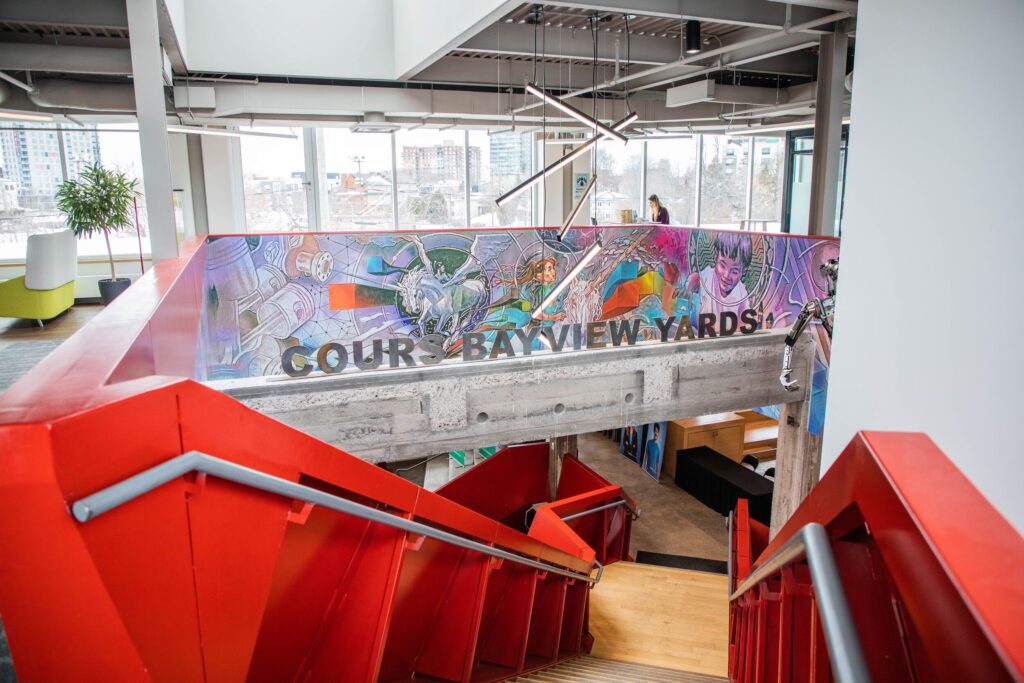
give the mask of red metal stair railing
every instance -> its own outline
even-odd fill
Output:
[[[501,680],[585,652],[590,644],[586,624],[588,589],[599,561],[616,559],[628,545],[628,525],[616,512],[603,518],[606,528],[552,518],[623,498],[622,490],[590,473],[582,490],[571,492],[571,509],[547,498],[547,443],[505,449],[434,493],[243,406],[219,392],[184,378],[195,359],[204,251],[193,242],[178,261],[163,262],[0,398],[0,577],[0,608],[19,681],[303,681]],[[545,487],[503,487],[504,477],[518,466],[526,479],[545,481]],[[539,503],[539,522],[526,529],[520,512]],[[485,486],[491,508],[464,493]],[[569,463],[562,483],[585,471]]]
[[[730,599],[729,677],[736,682],[773,681],[1024,681],[1024,589],[1014,576],[993,567],[993,557],[1008,567],[1024,564],[1024,541],[924,434],[859,433],[770,544],[766,528],[748,517],[745,501],[740,502],[730,524],[730,580],[738,584]]]

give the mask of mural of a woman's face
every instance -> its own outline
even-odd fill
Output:
[[[557,279],[557,275],[554,261],[550,260],[546,260],[543,264],[543,268],[536,274],[536,279],[545,285],[553,283]]]
[[[742,259],[738,256],[734,259],[728,257],[722,254],[718,254],[715,263],[715,275],[718,281],[722,295],[728,295],[740,281],[745,269]]]

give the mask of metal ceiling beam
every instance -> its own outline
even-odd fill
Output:
[[[529,25],[499,23],[491,26],[477,34],[461,45],[459,49],[486,52],[494,54],[528,56],[532,57],[534,48],[534,27]],[[590,32],[586,30],[571,31],[548,26],[545,53],[549,57],[593,60],[593,46]],[[631,35],[629,41],[630,61],[635,64],[660,64],[677,59],[680,55],[680,43],[678,39]],[[606,33],[600,32],[598,43],[598,60],[614,62],[617,56],[624,64],[626,56],[626,42],[624,34]],[[620,43],[616,51],[616,39]]]
[[[128,21],[125,0],[91,0],[87,2],[66,2],[66,0],[33,0],[29,2],[4,2],[0,11],[0,21],[15,22],[35,22],[58,25],[83,25],[128,27]]]
[[[858,12],[858,3],[852,0],[768,0],[774,2],[814,8],[832,11],[844,11],[854,15]]]
[[[24,43],[0,43],[0,69],[15,71],[28,71],[117,75],[130,75],[132,71],[130,50],[121,48],[107,48]]]
[[[524,83],[533,78],[533,60],[486,59],[482,58],[450,56],[438,61],[418,74],[414,81],[436,83],[501,85],[522,88]],[[557,63],[538,63],[536,80],[555,88],[578,89],[592,83],[592,73],[589,66],[570,66]],[[598,67],[598,78],[602,80],[614,76],[613,65],[603,64]],[[519,106],[525,102],[521,93],[514,96],[515,104],[509,106]],[[696,71],[698,67],[691,67],[690,71]]]
[[[801,33],[783,34],[769,41],[742,48],[738,48],[724,54],[710,66],[694,69],[695,64],[687,65],[683,68],[675,69],[669,68],[670,75],[666,77],[660,73],[655,76],[638,79],[630,89],[630,93],[670,84],[684,79],[711,74],[730,68],[746,67],[751,71],[789,73],[808,76],[816,75],[815,62],[811,57],[792,54],[818,45],[818,38]],[[741,33],[737,32],[737,42],[745,41],[754,31]],[[779,59],[788,55],[789,60]]]
[[[782,29],[786,22],[786,11],[784,6],[765,2],[761,0],[686,0],[682,3],[677,0],[586,0],[556,3],[560,7],[616,13],[630,13],[639,15],[732,24],[759,28]],[[819,18],[828,13],[818,9],[796,5],[792,9],[791,23],[795,25]]]
[[[847,18],[848,14],[841,12],[822,16],[813,20],[777,31],[768,32],[746,39],[724,44],[718,48],[692,55],[671,63],[628,74],[619,78],[605,81],[597,85],[581,89],[568,94],[570,97],[610,88],[638,79],[644,78],[713,57],[733,53],[738,50],[770,43],[787,35],[801,33],[813,28],[840,21]],[[531,109],[538,105],[530,104],[513,110],[517,113]]]

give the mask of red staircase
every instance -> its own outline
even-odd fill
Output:
[[[767,528],[748,517],[745,501],[740,501],[731,526],[730,680],[738,682],[839,681],[991,682],[1024,680],[1024,588],[1014,571],[1024,565],[1024,545],[1020,536],[926,436],[918,434],[859,433],[770,544]]]
[[[548,501],[548,444],[508,448],[433,493],[260,414],[213,390],[187,379],[196,354],[203,253],[194,242],[185,257],[156,268],[0,398],[0,607],[19,681],[496,681],[588,653],[587,606],[590,586],[600,575],[600,564],[622,559],[628,547],[632,503],[622,492],[570,457],[564,463],[557,500]],[[535,519],[527,530],[526,511],[540,502]]]

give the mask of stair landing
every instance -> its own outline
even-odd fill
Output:
[[[716,677],[727,677],[728,657],[728,607],[727,580],[724,575],[619,561],[605,568],[601,581],[591,592],[590,613],[590,631],[595,638],[592,654],[595,658],[658,667],[674,671]],[[685,681],[705,679],[680,678]]]
[[[547,669],[516,679],[518,681],[528,681],[536,683],[729,683],[727,678],[680,671],[658,667],[634,664],[586,656],[568,661]]]

